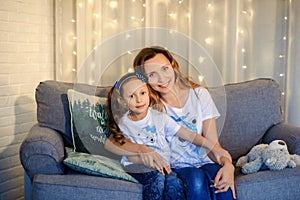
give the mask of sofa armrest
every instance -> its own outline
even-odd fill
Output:
[[[63,140],[60,134],[54,130],[49,128],[41,127],[36,123],[30,130],[27,136],[22,143],[20,147],[20,160],[23,167],[32,181],[34,175],[39,174],[64,174],[64,166],[62,162],[64,158],[64,145]]]
[[[284,140],[287,144],[289,151],[292,154],[296,154],[300,155],[300,127],[298,127],[285,123],[279,123],[268,130],[268,131],[263,138],[263,143],[269,143],[274,140],[281,139],[279,140]]]

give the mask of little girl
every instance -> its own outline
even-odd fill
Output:
[[[171,118],[166,114],[153,109],[157,102],[157,97],[154,96],[149,89],[148,85],[138,78],[135,73],[128,73],[123,76],[111,89],[108,95],[108,105],[107,103],[109,128],[115,139],[121,144],[129,140],[134,143],[143,144],[157,151],[166,163],[170,163],[170,153],[169,142],[174,137],[179,137],[196,145],[211,150],[219,162],[221,158],[219,155],[223,155],[227,158],[227,152],[217,146],[204,137],[180,126]],[[143,194],[143,199],[185,199],[182,181],[177,176],[174,172],[171,171],[170,167],[166,167],[156,170],[148,168],[138,163],[139,159],[133,159],[129,160],[126,156],[123,156],[121,162],[124,167],[124,169],[144,185]]]

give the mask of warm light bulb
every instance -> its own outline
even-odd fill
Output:
[[[126,35],[127,40],[128,39],[132,36],[128,33]]]
[[[204,57],[200,56],[198,59],[199,63],[203,63],[205,59]]]
[[[199,82],[203,82],[204,78],[204,76],[200,75],[198,77]]]
[[[213,39],[208,37],[208,38],[205,39],[205,42],[210,45],[211,43],[212,45]]]
[[[116,1],[110,1],[109,6],[114,9],[115,8],[118,6],[118,2]]]
[[[169,14],[170,18],[175,19],[177,18],[175,17],[177,17],[175,13],[171,13]]]
[[[92,85],[94,82],[94,80],[90,79],[89,81],[89,85]]]

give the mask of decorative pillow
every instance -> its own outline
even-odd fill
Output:
[[[106,125],[107,113],[106,115],[105,106],[106,98],[102,97],[98,97],[93,95],[89,95],[76,91],[72,89],[68,89],[68,97],[70,109],[71,117],[71,128],[73,144],[73,147],[76,152],[81,152],[94,154],[101,155],[112,158],[120,158],[104,149],[104,144],[105,141],[109,135],[109,131]]]
[[[115,160],[102,156],[98,155],[94,155],[85,153],[81,153],[73,151],[73,149],[66,147],[67,156],[66,159],[64,159],[63,163],[70,168],[76,171],[91,175],[95,175],[103,177],[112,178],[121,180],[130,181],[136,183],[138,183],[138,181],[123,170],[122,166],[120,165],[119,161]]]

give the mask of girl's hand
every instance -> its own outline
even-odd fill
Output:
[[[233,198],[236,199],[236,195],[234,183],[234,167],[230,160],[224,157],[221,158],[221,164],[222,162],[223,166],[218,172],[214,180],[213,181],[214,185],[213,185],[217,190],[215,191],[216,193],[225,192],[230,188],[232,191]]]
[[[129,161],[134,162],[132,163],[137,163],[145,165],[147,167],[152,168],[157,170],[163,175],[165,175],[165,171],[167,174],[171,173],[171,169],[169,165],[163,161],[163,160],[159,154],[154,150],[150,148],[143,145],[141,145],[138,151],[138,155],[127,156]]]
[[[151,152],[144,152],[139,154],[140,157],[142,161],[142,165],[143,164],[146,166],[153,168],[157,170],[163,175],[165,175],[165,171],[167,174],[171,173],[171,169],[169,165],[165,163],[161,157],[156,151],[152,150]]]

